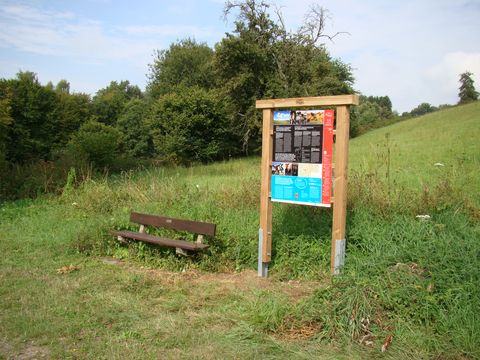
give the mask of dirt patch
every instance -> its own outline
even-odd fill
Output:
[[[0,358],[8,358],[7,356],[11,353],[12,349],[12,346],[5,340],[7,339],[0,339]]]
[[[275,332],[274,336],[280,340],[291,341],[298,341],[307,340],[311,338],[317,334],[320,330],[320,325],[316,323],[301,323],[293,325],[287,326],[283,325],[279,330]]]
[[[176,285],[187,282],[193,285],[199,285],[206,284],[213,285],[221,289],[229,291],[239,290],[244,291],[263,290],[278,291],[286,295],[290,301],[295,302],[312,294],[315,289],[326,285],[319,281],[302,281],[298,280],[280,281],[273,278],[260,278],[254,270],[246,270],[241,272],[223,273],[207,273],[199,271],[191,270],[179,273],[166,271],[161,269],[141,269],[147,274],[163,284]]]
[[[13,347],[3,338],[0,342],[0,357],[11,360],[27,360],[42,359],[46,359],[50,358],[50,352],[48,348],[43,346],[38,346],[31,342],[25,345],[19,352],[15,352]]]
[[[29,344],[17,355],[12,358],[17,360],[42,359],[48,359],[50,353],[47,347],[37,346],[33,344]]]
[[[426,273],[425,269],[421,268],[418,264],[412,262],[410,263],[398,263],[393,266],[390,267],[391,271],[405,273],[418,276],[421,277],[425,277]]]
[[[121,265],[124,263],[120,260],[112,257],[104,257],[100,259],[104,264],[111,265]]]

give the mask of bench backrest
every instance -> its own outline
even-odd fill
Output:
[[[130,221],[140,224],[171,229],[181,231],[186,231],[198,234],[206,235],[211,236],[215,236],[216,228],[216,224],[171,218],[153,215],[132,212],[130,216]]]

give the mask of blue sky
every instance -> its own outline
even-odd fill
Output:
[[[166,48],[175,41],[189,36],[212,46],[222,38],[225,32],[233,30],[233,17],[227,23],[221,18],[224,1],[220,0],[132,1],[92,0],[49,1],[35,0],[0,0],[0,78],[11,78],[20,70],[36,71],[41,82],[68,80],[73,91],[94,93],[114,80],[128,80],[144,89],[147,80],[148,64],[152,62],[154,50]],[[338,31],[350,32],[326,44],[332,55],[352,65],[356,77],[355,88],[366,95],[389,95],[397,111],[408,111],[423,101],[435,105],[458,102],[458,75],[467,70],[473,72],[476,86],[480,91],[480,0],[372,0],[368,1],[344,0],[327,0],[315,2],[329,10],[330,19],[325,32],[333,34]],[[306,0],[280,0],[273,2],[282,10],[288,28],[295,31],[312,1]]]

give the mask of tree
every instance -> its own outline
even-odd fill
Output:
[[[434,111],[439,110],[435,107],[428,103],[422,103],[419,105],[410,112],[410,115],[414,117],[419,116],[421,116]]]
[[[459,82],[461,83],[459,90],[459,104],[464,104],[469,102],[478,100],[479,94],[475,89],[474,85],[474,81],[472,78],[473,74],[467,71],[461,74]]]
[[[94,115],[98,121],[108,125],[115,125],[125,106],[128,101],[134,98],[142,98],[143,95],[140,89],[135,85],[131,85],[128,80],[118,82],[113,80],[106,88],[100,89],[92,99],[92,106]]]
[[[161,97],[153,104],[150,119],[151,132],[156,152],[160,157],[174,162],[186,164],[199,161],[203,162],[210,161],[227,157],[231,146],[229,130],[227,124],[227,115],[224,98],[213,92],[197,87],[184,87],[183,89],[179,88],[177,92],[167,94]]]
[[[277,11],[278,21],[271,20],[270,11],[271,5],[264,1],[244,0],[242,1],[227,1],[223,12],[226,17],[235,10],[237,14],[233,34],[227,34],[215,48],[214,67],[218,83],[222,91],[229,100],[233,117],[232,124],[239,139],[240,150],[247,154],[250,149],[256,150],[260,147],[261,117],[255,106],[255,100],[262,98],[331,95],[353,93],[353,79],[350,67],[339,60],[331,58],[320,39],[332,38],[338,34],[329,37],[323,33],[325,25],[326,13],[324,9],[313,6],[302,24],[295,34],[286,30],[281,13]]]
[[[360,101],[360,105],[354,108],[354,115],[351,120],[351,138],[362,134],[366,132],[367,130],[372,128],[382,120],[382,109],[378,103],[369,101]]]
[[[43,160],[53,160],[58,150],[62,150],[71,137],[88,118],[90,114],[90,96],[83,94],[69,94],[69,83],[65,80],[61,80],[55,89],[51,83],[44,86],[40,84],[35,73],[26,71],[17,73],[16,78],[8,80],[0,79],[0,146],[4,159],[13,164],[21,164]]]
[[[212,65],[213,50],[205,43],[198,43],[194,40],[190,39],[185,39],[175,43],[171,44],[168,50],[156,50],[153,64],[149,65],[150,74],[148,74],[149,82],[147,86],[147,92],[150,98],[155,99],[162,95],[172,92],[176,86],[197,86],[208,90],[212,88],[214,84],[214,77]]]
[[[49,86],[42,86],[39,82],[36,74],[32,72],[27,71],[18,73],[16,79],[7,80],[4,84],[10,94],[9,107],[10,105],[10,114],[12,121],[7,133],[8,141],[6,152],[7,156],[7,160],[13,163],[23,163],[39,159],[48,159],[50,155],[50,146],[55,133],[54,125],[49,115],[55,106],[56,99],[56,95],[53,89]]]
[[[393,115],[392,104],[390,98],[387,96],[361,96],[360,98],[360,102],[363,103],[368,102],[377,104],[380,108],[379,117],[385,120],[386,119],[391,118]]]
[[[90,96],[82,93],[71,93],[67,92],[65,87],[59,90],[59,85],[57,85],[56,94],[56,102],[54,107],[49,115],[49,120],[52,124],[51,150],[62,150],[76,131],[78,131],[81,125],[88,121],[91,115],[91,109]]]
[[[9,127],[13,122],[11,115],[11,94],[7,86],[5,86],[6,82],[2,80],[0,83],[0,171],[4,174],[7,163],[7,153],[6,155],[8,140],[8,135]]]
[[[76,159],[83,160],[92,163],[95,167],[100,168],[111,166],[116,158],[118,153],[121,135],[118,130],[110,126],[91,120],[81,126],[79,130],[70,141],[68,150]]]
[[[61,79],[57,84],[55,88],[55,91],[58,93],[65,93],[69,94],[70,92],[70,84],[67,80]]]
[[[141,158],[152,157],[153,153],[153,146],[151,137],[145,121],[148,110],[147,106],[144,100],[138,99],[132,99],[126,104],[123,112],[120,116],[117,122],[117,128],[120,132],[122,136],[123,149],[128,156],[136,158]]]

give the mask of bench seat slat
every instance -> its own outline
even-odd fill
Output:
[[[134,212],[132,212],[130,216],[130,221],[140,224],[166,228],[182,231],[188,231],[193,233],[206,235],[211,236],[215,236],[216,228],[216,224],[188,220],[178,219],[154,215],[145,214]]]
[[[198,244],[183,240],[175,240],[157,236],[125,230],[120,231],[114,231],[110,232],[114,235],[133,239],[164,246],[170,247],[174,247],[192,251],[199,251],[208,248],[208,245],[204,244]]]

